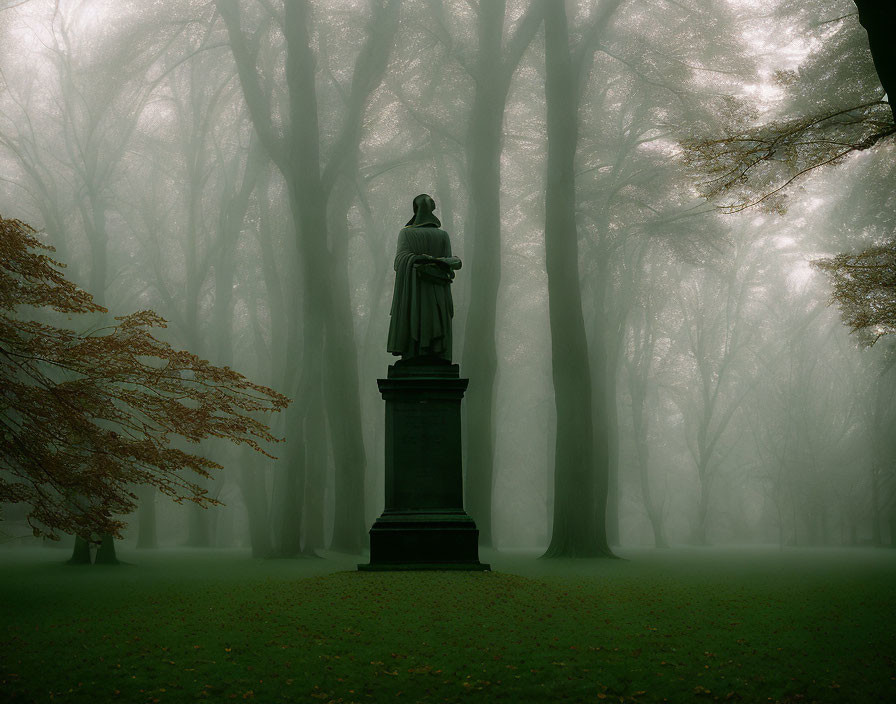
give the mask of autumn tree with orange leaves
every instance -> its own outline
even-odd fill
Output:
[[[153,329],[166,327],[165,320],[150,310],[116,318],[114,324],[84,333],[51,324],[55,312],[69,316],[108,312],[58,270],[64,265],[48,256],[54,250],[41,242],[28,224],[0,217],[0,502],[29,504],[28,521],[35,535],[57,539],[61,531],[83,537],[118,536],[125,523],[120,517],[136,509],[135,486],[151,484],[177,502],[192,501],[204,506],[217,503],[194,481],[221,467],[209,459],[170,446],[176,435],[194,443],[207,438],[222,438],[269,456],[262,444],[277,441],[258,414],[285,409],[290,400],[271,389],[251,382],[228,367],[217,367],[191,353],[175,349],[152,335]]]

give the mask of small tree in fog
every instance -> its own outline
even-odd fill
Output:
[[[68,315],[107,312],[90,295],[63,277],[57,262],[38,250],[52,250],[36,238],[32,229],[20,221],[0,219],[0,425],[0,501],[30,503],[28,520],[35,534],[57,539],[59,531],[83,536],[109,534],[118,536],[125,523],[115,515],[129,513],[136,507],[135,485],[152,485],[178,502],[188,500],[204,506],[215,503],[195,481],[182,475],[185,468],[204,478],[221,466],[210,460],[169,446],[169,439],[176,435],[195,443],[211,436],[246,445],[267,455],[260,443],[275,441],[266,424],[256,417],[257,412],[282,410],[288,403],[286,396],[254,383],[227,367],[216,367],[186,351],[177,350],[152,336],[152,328],[165,327],[165,321],[150,310],[118,318],[116,324],[82,334],[47,322],[53,310]],[[27,318],[20,307],[28,307],[37,314]]]
[[[741,370],[751,335],[749,319],[747,313],[755,261],[748,248],[742,247],[723,265],[718,273],[709,270],[683,288],[680,302],[682,314],[681,338],[686,358],[692,374],[686,383],[675,390],[673,398],[687,421],[687,442],[697,475],[699,492],[693,526],[692,540],[697,544],[707,544],[707,529],[712,505],[711,498],[712,488],[724,466],[733,443],[726,445],[732,427],[731,423],[749,389],[748,377]]]

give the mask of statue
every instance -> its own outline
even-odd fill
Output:
[[[450,287],[457,269],[461,268],[461,259],[452,256],[449,237],[434,214],[436,206],[431,196],[420,193],[413,201],[413,216],[399,234],[394,266],[396,274],[387,347],[389,352],[402,358],[401,362],[415,362],[442,364],[451,363],[453,303]]]
[[[478,561],[478,531],[474,520],[463,509],[462,421],[461,404],[469,379],[460,377],[459,365],[451,363],[453,302],[450,287],[455,271],[461,267],[461,260],[452,256],[449,238],[434,213],[435,203],[428,194],[419,194],[413,201],[414,215],[399,234],[394,266],[396,273],[387,350],[402,359],[388,367],[387,377],[376,380],[385,404],[384,511],[370,529],[370,562],[358,565],[359,570],[489,570],[489,565]]]

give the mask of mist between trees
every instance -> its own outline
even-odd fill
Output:
[[[198,451],[225,468],[198,481],[221,506],[176,506],[143,485],[125,537],[138,545],[251,546],[253,554],[291,556],[328,548],[357,554],[383,504],[383,405],[375,384],[393,360],[385,351],[397,234],[417,193],[431,193],[463,267],[455,282],[454,358],[471,382],[464,404],[466,505],[488,547],[546,547],[548,556],[606,556],[613,546],[762,542],[788,545],[896,543],[896,371],[887,336],[870,347],[840,322],[827,279],[810,261],[892,240],[894,166],[891,117],[853,2],[834,0],[757,4],[695,0],[687,3],[413,0],[66,2],[29,1],[0,12],[0,213],[38,227],[74,280],[115,316],[150,308],[169,321],[165,340],[294,399],[272,422],[277,459],[208,442]],[[734,133],[775,144],[758,159],[730,149]],[[27,505],[3,506],[3,530],[10,539],[22,534]],[[839,116],[793,130],[794,121],[823,112]],[[845,155],[830,158],[832,123]]]

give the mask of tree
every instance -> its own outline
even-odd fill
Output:
[[[650,475],[649,415],[648,410],[652,404],[647,400],[656,381],[652,377],[655,364],[658,331],[655,321],[663,317],[665,300],[659,295],[658,286],[646,286],[637,296],[629,313],[623,361],[631,403],[631,410],[634,452],[642,501],[654,535],[654,545],[658,548],[669,548],[665,532],[663,515],[665,496],[657,499]],[[657,271],[660,267],[645,268],[641,260],[645,257],[644,247],[639,247],[637,269],[645,272],[647,281],[654,282],[658,278]]]
[[[608,484],[608,445],[605,425],[599,426],[600,438],[594,439],[591,362],[589,358],[578,272],[578,237],[576,221],[575,158],[578,141],[578,64],[573,62],[566,11],[563,4],[545,1],[545,32],[547,156],[547,187],[545,199],[545,243],[553,375],[557,424],[555,457],[554,506],[552,536],[545,557],[591,557],[612,555],[608,545],[605,520]],[[602,412],[605,399],[598,388],[598,412]],[[602,379],[604,358],[600,358],[596,372]]]
[[[676,403],[689,423],[687,442],[699,483],[699,493],[693,527],[692,540],[697,544],[706,544],[713,486],[724,466],[728,454],[723,443],[728,434],[729,427],[749,388],[738,371],[751,334],[747,311],[756,263],[747,247],[742,247],[716,272],[709,270],[682,287],[681,298],[683,344],[695,375],[675,395]]]
[[[844,321],[859,337],[864,345],[871,346],[882,336],[896,334],[896,239],[892,239],[884,244],[868,248],[856,254],[842,253],[830,258],[817,260],[812,264],[829,275],[833,285],[832,300],[838,304]]]
[[[290,387],[297,384],[302,402],[293,409],[290,420],[293,430],[322,422],[319,412],[310,417],[312,399],[321,397],[335,468],[335,495],[333,549],[359,553],[366,536],[363,493],[366,458],[362,437],[357,355],[349,287],[346,221],[353,199],[339,196],[342,189],[356,178],[359,148],[367,103],[386,71],[398,22],[399,1],[373,2],[365,40],[356,58],[350,86],[342,93],[344,118],[328,154],[323,150],[318,75],[314,49],[312,7],[308,0],[285,1],[282,16],[272,17],[283,36],[286,97],[281,121],[277,99],[265,94],[258,42],[271,19],[266,2],[259,32],[249,32],[238,1],[216,0],[216,7],[225,25],[248,111],[261,144],[286,181],[295,231],[296,253],[301,261],[302,336],[294,326],[287,341],[291,355],[302,354],[301,374],[296,381],[294,369],[288,371]],[[290,487],[303,485],[305,457],[296,457],[287,464]],[[308,455],[325,456],[320,435],[308,426],[304,438]]]
[[[21,175],[16,184],[25,189],[39,211],[50,236],[56,238],[63,260],[76,264],[72,244],[79,229],[89,244],[87,288],[99,305],[106,305],[121,254],[115,250],[120,241],[113,235],[119,202],[117,187],[125,173],[134,135],[159,84],[192,54],[189,48],[191,19],[169,5],[134,13],[126,2],[110,7],[106,25],[115,29],[99,43],[81,25],[91,10],[87,5],[56,7],[43,30],[36,31],[44,47],[42,80],[31,77],[21,86],[10,90],[0,143],[18,162]],[[75,550],[85,552],[87,546],[76,541]],[[165,22],[159,22],[159,12],[165,13]],[[187,347],[199,351],[191,342]]]
[[[270,456],[261,444],[277,440],[257,414],[285,409],[289,401],[284,395],[250,381],[228,367],[217,367],[186,351],[177,350],[152,335],[153,328],[165,328],[165,321],[150,310],[116,318],[116,324],[81,333],[47,322],[52,310],[69,316],[106,313],[91,296],[66,279],[33,229],[19,221],[0,218],[0,376],[3,391],[0,401],[0,501],[30,503],[29,521],[35,534],[57,539],[59,531],[84,536],[109,534],[118,537],[126,522],[115,516],[128,513],[136,507],[135,486],[151,485],[178,502],[186,500],[205,506],[215,504],[195,480],[182,475],[184,469],[206,478],[221,465],[200,456],[171,447],[168,440],[177,435],[193,443],[212,436],[243,445]]]
[[[469,188],[469,212],[466,238],[470,269],[470,298],[476,303],[467,309],[461,358],[468,374],[477,381],[466,396],[466,505],[479,527],[481,544],[491,546],[493,542],[492,515],[495,434],[494,417],[497,372],[496,323],[498,295],[501,272],[501,212],[500,203],[502,136],[506,103],[512,79],[524,53],[541,24],[543,8],[540,2],[530,3],[512,34],[505,38],[504,28],[506,9],[505,0],[490,0],[479,3],[478,44],[475,62],[467,68],[474,81],[474,94],[468,121],[466,140],[466,160]]]

